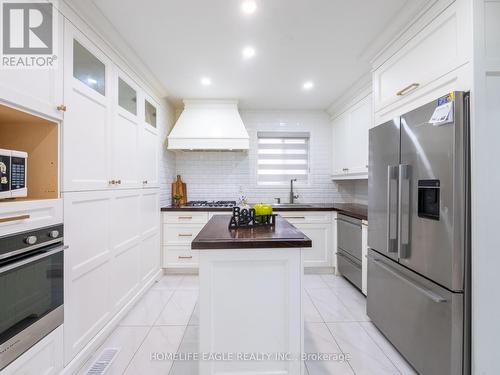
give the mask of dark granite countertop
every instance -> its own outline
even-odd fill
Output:
[[[312,247],[312,241],[303,233],[279,215],[276,218],[276,222],[275,226],[263,226],[252,228],[229,229],[228,226],[230,219],[230,215],[215,215],[207,223],[191,243],[191,248],[200,250],[221,249],[268,248],[303,248]]]
[[[296,207],[292,207],[288,206],[284,207],[273,207],[273,211],[277,212],[284,211],[336,211],[345,215],[363,220],[367,220],[367,205],[348,203],[320,203],[318,204],[307,204],[308,207],[301,206],[300,204]],[[176,211],[180,212],[187,211],[216,212],[224,211],[229,213],[233,210],[231,208],[217,207],[189,207],[183,206],[179,207],[167,206],[161,208],[161,211]]]

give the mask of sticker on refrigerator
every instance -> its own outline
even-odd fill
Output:
[[[451,101],[438,106],[435,110],[429,122],[431,125],[438,126],[454,122],[453,115],[453,102]]]

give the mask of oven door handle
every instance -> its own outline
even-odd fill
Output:
[[[20,261],[13,263],[7,265],[3,267],[0,267],[0,274],[4,273],[11,270],[30,263],[50,256],[58,253],[63,251],[69,247],[70,246],[61,245],[49,251],[45,252],[42,253],[35,256],[20,260]]]

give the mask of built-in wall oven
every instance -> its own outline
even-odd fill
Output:
[[[360,290],[362,286],[362,220],[339,214],[337,218],[337,265],[339,273],[341,274]]]
[[[63,323],[63,263],[64,255],[63,234],[63,224],[21,233],[0,237],[0,371],[53,330]]]

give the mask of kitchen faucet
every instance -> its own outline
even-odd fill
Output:
[[[290,204],[293,204],[295,199],[296,199],[300,196],[297,194],[295,196],[293,189],[293,182],[295,182],[298,180],[296,179],[291,179],[290,182]]]

